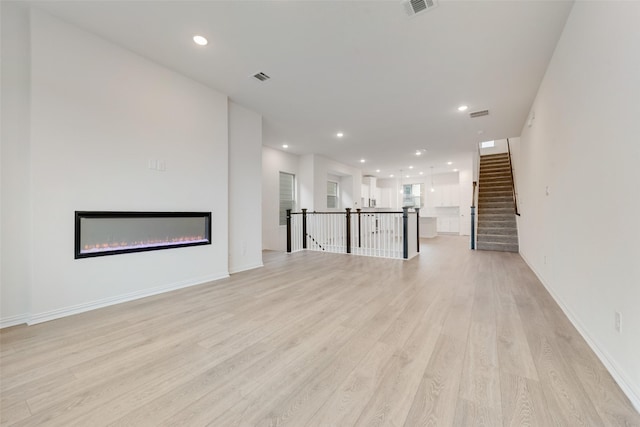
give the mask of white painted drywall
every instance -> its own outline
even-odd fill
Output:
[[[350,208],[355,209],[360,208],[361,198],[362,173],[360,169],[352,167],[316,154],[310,156],[313,158],[313,191],[314,209],[320,211],[327,211],[327,200],[326,196],[327,190],[326,181],[332,176],[336,175],[341,177],[340,183],[341,183],[340,193],[341,201],[341,209]]]
[[[233,102],[229,102],[229,251],[229,271],[232,273],[262,266],[262,120],[262,116]]]
[[[521,254],[547,287],[635,404],[640,410],[640,250],[637,245],[640,235],[635,218],[640,210],[639,186],[640,180],[640,160],[638,95],[640,91],[640,59],[639,2],[576,2],[545,75],[530,114],[536,116],[531,125],[524,125],[516,171],[522,214],[519,220]],[[615,311],[622,313],[622,330],[619,334],[614,327]]]
[[[299,197],[297,200],[297,209],[305,208],[312,212],[315,208],[314,201],[314,156],[310,154],[308,155],[303,155],[298,158],[298,167],[299,173],[297,177],[297,188]]]
[[[0,2],[1,16],[1,49],[2,53],[1,72],[1,137],[1,168],[0,277],[0,327],[8,326],[25,322],[28,316],[29,307],[30,259],[30,225],[31,221],[30,198],[29,96],[30,56],[29,9],[19,2]]]
[[[228,275],[228,124],[226,96],[35,9],[31,13],[31,186],[33,237],[31,247],[33,274],[31,285],[31,321],[37,321],[142,295],[213,280]],[[73,259],[73,210],[212,211],[212,245],[77,260]],[[166,162],[166,172],[146,169],[149,158]]]
[[[286,248],[286,226],[279,226],[279,172],[284,172],[294,174],[296,178],[297,193],[296,196],[299,201],[300,186],[299,179],[299,156],[264,146],[262,146],[262,229],[263,237],[262,241],[263,249],[284,251]]]
[[[495,140],[493,147],[484,148],[480,147],[480,154],[483,156],[488,155],[499,154],[508,152],[507,139],[502,139],[500,140]]]

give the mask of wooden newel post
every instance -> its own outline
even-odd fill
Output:
[[[307,249],[307,209],[303,207],[302,212],[302,245],[303,249]]]
[[[360,249],[361,245],[361,209],[359,208],[357,209],[358,221],[358,246]]]
[[[419,224],[420,219],[419,212],[420,208],[415,208],[416,214],[416,229],[417,247],[417,251],[419,254],[420,250],[420,231],[419,233],[420,223]]]
[[[350,220],[351,214],[351,208],[346,208],[346,253],[349,254],[351,253],[351,224]]]
[[[291,234],[291,209],[287,209],[286,212],[286,217],[287,237],[287,252],[290,253],[292,249]]]
[[[403,207],[403,257],[404,259],[408,259],[408,207]]]

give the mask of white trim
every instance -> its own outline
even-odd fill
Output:
[[[628,380],[628,376],[625,372],[609,354],[606,350],[602,349],[592,337],[588,334],[587,329],[583,327],[578,318],[563,301],[541,277],[536,270],[521,252],[520,255],[527,265],[534,273],[538,279],[556,302],[570,321],[602,363],[609,372],[615,381],[637,411],[640,412],[640,392],[635,389],[633,382]]]
[[[202,277],[165,285],[159,287],[137,291],[130,293],[72,306],[31,315],[27,322],[28,326],[88,311],[138,299],[179,289],[202,284],[229,277],[229,274],[223,274],[206,276]]]
[[[264,265],[261,263],[257,263],[259,264],[244,266],[246,267],[239,267],[232,269],[231,268],[228,273],[233,274],[254,269],[263,267]]]
[[[16,315],[0,319],[0,329],[27,323],[29,319],[28,313]]]

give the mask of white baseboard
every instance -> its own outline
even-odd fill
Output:
[[[198,285],[229,277],[228,273],[216,275],[206,276],[169,284],[154,288],[142,290],[130,293],[107,298],[91,302],[79,304],[77,305],[35,314],[29,315],[26,324],[32,325],[88,311],[142,298],[179,289]]]
[[[552,287],[547,284],[525,256],[520,252],[522,258],[553,298],[573,325],[606,368],[637,411],[640,412],[640,391],[636,389],[632,382],[627,379],[628,377],[625,372],[609,354],[605,349],[598,345],[596,340],[592,338],[577,317],[557,294]]]
[[[10,316],[0,319],[0,329],[27,323],[29,319],[28,313],[23,314]]]
[[[238,267],[231,269],[231,267],[228,273],[233,274],[254,269],[264,267],[263,263],[257,263],[259,264],[254,264],[246,266]]]

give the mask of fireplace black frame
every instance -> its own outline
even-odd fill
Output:
[[[193,246],[210,245],[212,243],[211,236],[211,212],[161,212],[139,211],[75,211],[75,231],[74,240],[75,244],[74,257],[76,259],[88,258],[129,253],[151,251],[169,249]],[[183,242],[147,247],[134,247],[123,249],[117,249],[94,252],[82,252],[81,243],[81,219],[84,218],[186,218],[203,218],[205,221],[205,236],[206,241],[192,242]]]

